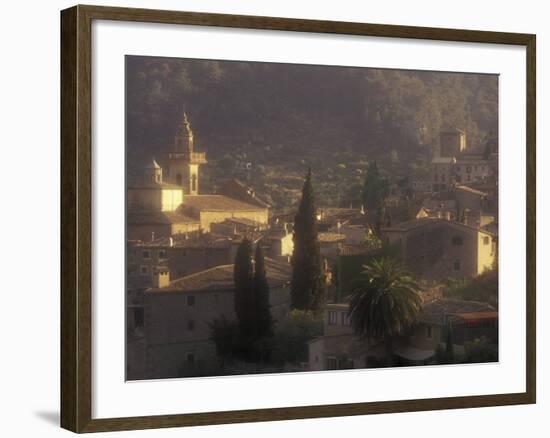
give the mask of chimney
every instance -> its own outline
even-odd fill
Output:
[[[153,271],[153,288],[163,288],[169,285],[170,279],[169,271],[167,267],[156,267]]]

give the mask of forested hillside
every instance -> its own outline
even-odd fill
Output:
[[[187,60],[167,58],[127,57],[127,138],[129,171],[138,168],[145,160],[169,150],[184,107],[189,115],[198,148],[206,151],[210,164],[205,166],[203,188],[212,190],[219,177],[233,175],[242,178],[246,163],[251,163],[244,173],[263,192],[276,197],[271,200],[281,208],[293,204],[293,191],[300,187],[305,167],[311,164],[315,175],[323,174],[320,191],[323,202],[333,205],[347,202],[353,186],[359,182],[367,161],[377,159],[382,170],[394,176],[407,175],[421,177],[438,142],[439,131],[450,126],[466,130],[469,147],[482,149],[486,138],[498,132],[498,77],[490,75],[427,72],[240,62]]]

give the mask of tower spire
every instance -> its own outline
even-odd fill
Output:
[[[175,138],[175,152],[180,153],[186,153],[190,154],[193,153],[193,134],[184,104],[183,109],[183,115],[181,123]]]

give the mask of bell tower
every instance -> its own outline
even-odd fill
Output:
[[[186,112],[184,112],[182,121],[177,131],[174,143],[174,151],[168,155],[168,166],[170,182],[177,185],[182,186],[186,195],[197,195],[199,192],[199,166],[207,162],[204,152],[194,152],[193,132]]]

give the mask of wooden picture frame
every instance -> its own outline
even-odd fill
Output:
[[[507,405],[536,403],[536,366],[535,219],[536,215],[535,194],[535,136],[536,80],[535,75],[536,35],[525,34],[325,21],[202,13],[89,6],[76,6],[61,12],[61,379],[61,427],[76,432],[90,432],[297,419]],[[92,419],[92,296],[91,279],[92,217],[91,213],[92,193],[91,118],[92,20],[107,20],[304,32],[497,44],[525,46],[526,50],[526,88],[527,200],[527,246],[526,391],[521,393],[327,405],[186,414]]]

